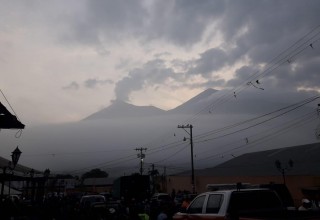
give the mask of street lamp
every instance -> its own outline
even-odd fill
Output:
[[[13,169],[15,168],[18,162],[22,152],[19,150],[18,145],[15,150],[12,152],[11,156],[13,165]]]
[[[44,177],[43,188],[43,193],[45,197],[46,191],[46,183],[50,175],[50,170],[49,169],[45,169],[44,174],[43,172]]]
[[[15,150],[12,152],[11,157],[12,161],[9,161],[7,166],[2,167],[3,171],[2,179],[1,194],[1,200],[3,197],[4,189],[4,185],[6,177],[6,170],[9,169],[13,173],[14,170],[16,166],[17,165],[22,152],[19,150],[18,145]],[[9,196],[10,194],[10,190],[11,180],[9,177]]]
[[[29,173],[31,180],[31,188],[32,186],[31,197],[32,197],[31,200],[33,203],[34,199],[34,181],[33,180],[35,172],[34,169],[31,169]]]
[[[44,172],[44,177],[47,179],[49,177],[50,173],[50,169],[46,169]]]

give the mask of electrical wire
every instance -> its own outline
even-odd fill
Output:
[[[209,109],[213,111],[218,105],[221,105],[230,100],[240,93],[245,89],[253,85],[252,81],[261,79],[267,75],[274,71],[289,60],[292,60],[296,57],[304,52],[311,45],[313,45],[319,41],[319,38],[314,40],[320,33],[319,31],[314,34],[310,37],[311,34],[315,32],[320,26],[318,26],[311,31],[273,59],[265,66],[265,70],[261,72],[258,71],[251,75],[238,87],[226,92],[226,94],[223,94],[216,100],[209,105],[202,109],[186,121],[192,121],[196,119],[198,115],[205,111]],[[255,124],[221,136],[206,140],[200,141],[203,142],[231,135],[248,129],[259,125],[274,119],[303,106],[304,104],[291,110],[289,110],[279,115]],[[153,153],[157,153],[167,149],[172,149],[172,147],[176,147],[181,145],[182,143],[178,142],[174,142],[169,144],[152,148],[149,152]],[[113,162],[118,162],[126,158],[132,156],[127,156],[127,157],[115,159],[115,160],[93,166],[92,167],[97,167],[97,166],[110,164]],[[202,137],[198,135],[198,138],[202,138],[211,135],[215,132],[218,132],[217,130],[202,134]],[[236,124],[229,127],[221,128],[219,132],[241,125],[242,124]],[[91,168],[87,167],[79,170],[89,169]],[[252,118],[249,122],[252,120],[257,120]],[[301,40],[304,42],[300,44]],[[252,84],[248,84],[249,81]],[[305,38],[309,37],[308,39]]]
[[[318,42],[319,38],[313,41],[310,41],[320,34],[319,25],[313,29],[301,38],[287,49],[271,60],[273,62],[279,57],[287,51],[292,48],[296,45],[302,40],[317,30],[315,34],[301,44],[296,47],[288,54],[281,58],[273,64],[271,63],[267,65],[265,70],[260,72],[258,71],[251,75],[243,81],[243,83],[239,86],[223,94],[216,100],[202,109],[191,117],[188,121],[193,121],[200,114],[204,112],[213,111],[215,106],[220,105],[224,103],[233,98],[251,85],[254,80],[262,79],[265,75],[269,74],[278,68],[283,64],[287,62],[288,58],[291,60],[296,56],[300,54],[312,45]],[[251,84],[247,83],[251,82]],[[299,48],[304,47],[301,49]]]
[[[255,139],[253,138],[258,135],[253,135],[249,138],[250,142],[243,144],[237,146],[231,149],[229,149],[218,154],[211,155],[200,159],[203,160],[210,159],[218,157],[221,155],[224,155],[229,154],[250,146],[255,146],[268,139],[277,136],[279,136],[289,131],[290,129],[295,128],[314,121],[315,116],[316,117],[314,112],[310,112],[288,123],[281,125],[283,126],[276,125],[278,126],[269,129],[270,134],[264,136],[260,138]],[[229,145],[224,145],[226,146],[220,147],[221,148],[225,148]],[[263,132],[266,133],[266,131]]]
[[[239,129],[235,131],[225,134],[212,138],[200,141],[195,141],[195,143],[199,143],[204,142],[211,140],[220,138],[228,136],[244,131],[262,124],[270,121],[277,118],[282,116],[299,108],[300,108],[309,103],[316,100],[316,99],[320,98],[319,96],[318,96],[298,105],[291,109],[285,111],[277,115],[266,119],[260,122],[256,123],[252,125],[250,125],[244,128]],[[267,113],[266,115],[268,115]],[[258,118],[260,118],[259,116]]]
[[[217,129],[220,131],[232,128],[255,120],[281,111],[286,110],[286,111],[282,113],[255,124],[246,127],[230,133],[224,135],[209,139],[202,140],[196,139],[199,140],[194,142],[196,143],[200,143],[210,141],[219,138],[231,135],[239,132],[262,124],[276,118],[286,114],[303,106],[319,98],[319,96],[314,96],[316,97],[311,97],[302,101],[299,102],[266,114],[247,120],[243,122],[240,122],[230,126],[225,127],[222,129]],[[137,155],[129,155],[129,156],[116,159],[103,163],[95,165],[72,171],[70,172],[75,173],[76,173],[80,171],[87,170],[98,167],[102,167],[113,166],[117,164],[129,161],[135,160],[137,158],[132,158],[130,157],[135,157]],[[185,143],[181,141],[177,142],[177,141],[172,143],[152,149],[152,150],[149,154],[149,155],[156,154],[163,151],[184,145],[185,145]],[[182,146],[184,147],[180,149],[171,156],[159,161],[165,161],[173,157],[184,149],[186,148],[186,146]],[[208,136],[208,133],[205,133],[205,136],[203,135],[199,135],[196,137],[202,137]],[[290,108],[291,106],[291,109],[287,110],[286,109]]]

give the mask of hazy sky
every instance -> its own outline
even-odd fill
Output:
[[[38,0],[22,1],[1,0],[0,39],[0,48],[1,88],[21,120],[28,126],[35,124],[77,121],[109,105],[111,100],[120,99],[136,105],[152,105],[164,109],[173,108],[209,87],[218,89],[237,86],[239,80],[250,76],[315,28],[320,24],[320,2],[316,0],[264,1],[245,0],[239,1],[195,1],[191,0],[169,1],[140,1],[74,0],[42,1]],[[265,88],[282,90],[302,87],[319,91],[319,55],[320,45],[318,41],[313,43],[314,49],[310,48],[295,58],[289,67],[269,73],[266,79],[260,79]],[[304,40],[316,41],[320,37],[318,28]],[[1,102],[7,104],[1,96]]]
[[[0,88],[23,123],[29,128],[44,124],[59,124],[69,122],[76,122],[108,106],[116,99],[122,100],[135,105],[152,105],[165,110],[172,109],[208,88],[220,90],[228,89],[238,97],[245,88],[254,93],[263,91],[275,104],[278,98],[284,100],[283,94],[307,93],[304,97],[320,94],[320,0],[270,0],[266,1],[246,0],[235,1],[231,0],[179,0],[173,1],[151,0],[62,0],[50,1],[32,0],[24,1],[0,0],[0,67],[1,73]],[[23,160],[33,166],[30,155],[45,145],[40,154],[45,152],[53,158],[61,151],[66,150],[73,151],[80,142],[82,152],[88,152],[95,136],[86,138],[80,135],[85,133],[85,129],[80,132],[70,124],[56,129],[51,128],[46,134],[40,127],[30,133],[26,128],[24,138],[19,142],[25,145],[24,153],[30,157]],[[141,146],[142,140],[128,139],[126,143],[114,143],[124,147],[127,152],[130,142],[130,154],[135,153],[132,146]],[[105,141],[102,133],[101,144],[94,149],[96,153],[105,148]],[[63,145],[64,141],[59,134],[67,138],[70,149]],[[12,145],[9,140],[7,152],[0,152],[8,156]],[[11,111],[5,99],[2,95],[0,101]],[[294,97],[287,97],[295,103],[301,100]],[[72,142],[77,136],[84,139]],[[55,149],[57,140],[60,148]],[[63,132],[73,130],[72,134]]]

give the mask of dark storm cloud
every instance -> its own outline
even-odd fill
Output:
[[[150,86],[154,85],[161,84],[167,79],[171,77],[172,78],[176,78],[176,73],[170,68],[166,67],[163,60],[158,59],[156,60],[150,61],[144,64],[142,68],[138,68],[129,72],[128,76],[125,77],[116,83],[115,91],[117,99],[125,101],[129,101],[129,96],[131,92],[140,90],[146,85]]]
[[[88,79],[83,83],[85,87],[91,89],[95,88],[100,85],[102,85],[102,86],[106,84],[111,84],[115,83],[111,80],[101,80],[93,78],[89,78],[91,79]],[[74,81],[69,84],[69,85],[62,87],[65,90],[78,90],[80,87],[79,83],[75,81]]]
[[[259,71],[260,70],[251,66],[242,66],[242,67],[238,69],[235,71],[235,75],[233,79],[229,80],[226,84],[226,86],[231,87],[235,87],[247,82],[250,81],[250,76],[253,75]]]
[[[189,73],[194,74],[199,74],[205,76],[203,77],[207,77],[214,71],[218,71],[225,66],[225,65],[228,61],[228,58],[226,53],[222,50],[218,48],[213,48],[203,52],[205,53],[200,54],[200,58],[193,62],[195,67],[190,70],[189,69]]]
[[[184,46],[190,46],[200,41],[205,30],[206,30],[207,26],[215,22],[215,19],[222,15],[224,10],[225,5],[225,1],[213,1],[207,0],[203,1],[181,0],[171,2],[163,1],[156,1],[152,9],[150,20],[150,24],[145,34],[151,39],[155,39],[162,38],[177,45]]]
[[[64,90],[78,90],[80,86],[79,85],[77,82],[74,81],[69,84],[69,85],[62,87]]]
[[[116,83],[115,92],[120,99],[127,100],[132,91],[138,91],[147,86],[152,86],[163,82],[170,77],[180,82],[190,77],[199,74],[207,80],[203,85],[221,85],[224,81],[211,74],[220,71],[225,67],[229,67],[242,60],[249,60],[249,64],[244,64],[235,71],[235,78],[230,80],[226,85],[231,86],[238,86],[246,80],[252,74],[265,71],[260,65],[266,64],[319,24],[320,18],[320,5],[318,1],[312,0],[305,3],[298,0],[288,1],[271,0],[267,1],[256,1],[252,0],[240,1],[203,1],[181,0],[168,2],[164,1],[155,1],[146,5],[141,1],[105,1],[96,0],[88,1],[81,18],[74,19],[70,26],[70,33],[73,41],[94,45],[96,49],[101,42],[119,42],[127,37],[133,37],[143,42],[151,43],[160,40],[179,47],[189,49],[201,41],[210,42],[210,37],[221,35],[223,42],[215,48],[210,48],[198,53],[199,58],[182,61],[176,58],[171,59],[171,64],[179,67],[185,74],[177,74],[169,67],[159,66],[159,61],[152,61],[139,68],[129,71],[127,76]],[[319,48],[311,53],[306,53],[291,65],[283,64],[261,77],[263,82],[271,89],[283,88],[294,90],[299,86],[317,86],[320,82],[315,76],[317,67],[316,62],[312,62],[308,58],[317,60]],[[92,81],[86,86],[93,86],[96,82]],[[213,24],[214,29],[210,30]]]
[[[301,63],[301,60],[297,60],[292,62],[294,63],[287,64],[283,67],[277,72],[277,76],[278,84],[282,86],[283,87],[290,87],[297,88],[301,87],[310,88],[318,87],[319,90],[319,82],[320,84],[319,77],[319,70],[320,54],[311,59],[304,59]]]
[[[116,42],[123,38],[127,37],[129,35],[134,35],[141,32],[140,28],[143,28],[146,15],[146,10],[143,6],[141,1],[129,1],[123,0],[115,1],[109,0],[105,1],[99,0],[86,1],[84,13],[82,13],[80,18],[75,18],[70,24],[70,31],[62,38],[68,43],[72,43],[77,42],[92,45],[101,43],[101,40],[107,40]]]
[[[99,85],[112,84],[113,84],[113,81],[111,80],[100,80],[92,78],[93,79],[89,79],[84,82],[85,87],[90,88],[94,88]]]
[[[233,43],[238,47],[233,52],[234,56],[238,57],[245,54],[255,63],[258,62],[267,62],[274,56],[302,37],[304,35],[319,24],[319,16],[320,4],[316,1],[310,1],[306,4],[302,4],[301,1],[290,1],[289,5],[287,1],[273,1],[246,1],[247,5],[239,1],[235,2],[228,1],[227,9],[221,18],[219,26],[224,37],[226,44]],[[245,32],[240,35],[239,31]]]
[[[81,18],[74,18],[70,25],[70,31],[64,37],[67,42],[74,41],[86,44],[96,44],[100,43],[101,39],[106,39],[116,41],[125,37],[130,36],[137,37],[144,41],[156,40],[163,39],[177,45],[184,46],[190,46],[196,43],[200,40],[208,25],[209,25],[224,12],[225,1],[191,1],[193,0],[168,2],[164,1],[155,1],[151,4],[144,5],[142,1],[128,1],[124,0],[116,1],[109,1],[94,0],[88,1]]]
[[[185,72],[177,72],[171,68],[169,68],[165,65],[164,60],[158,59],[153,60],[148,62],[144,64],[142,68],[136,69],[130,72],[128,76],[125,77],[116,83],[115,91],[117,99],[128,101],[130,94],[134,91],[138,91],[142,89],[147,86],[155,86],[163,84],[166,80],[171,79],[177,82],[184,82],[189,79],[196,74],[201,75],[207,79],[209,74],[210,73],[223,67],[223,62],[225,62],[225,55],[223,51],[218,49],[211,49],[200,55],[202,56],[196,61],[190,60],[184,61],[176,59],[170,63],[174,66],[185,70]],[[225,81],[222,79],[217,77],[213,77],[206,82],[194,82],[190,84],[183,84],[184,87],[193,88],[205,88],[223,85]],[[166,85],[174,89],[179,89],[181,86],[173,85]]]

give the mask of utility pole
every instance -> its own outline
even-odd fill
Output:
[[[190,138],[191,154],[191,173],[192,171],[191,178],[192,192],[195,193],[195,185],[194,170],[193,153],[193,137],[192,132],[193,126],[190,124],[186,124],[188,125],[178,125],[178,128],[183,128],[181,129],[185,130],[190,136],[189,140]],[[186,128],[189,128],[190,130],[190,132],[187,131]],[[185,142],[187,138],[184,138],[184,140]]]
[[[144,153],[142,152],[147,150],[147,148],[144,148],[140,147],[142,148],[137,148],[134,150],[139,151],[141,152],[138,154],[137,155],[138,158],[140,158],[140,175],[144,174],[143,173],[143,161],[145,157],[145,154],[142,154]]]
[[[285,186],[286,185],[286,181],[285,176],[286,172],[292,169],[293,167],[293,161],[290,159],[288,162],[288,166],[286,165],[287,166],[282,166],[282,163],[278,160],[275,161],[275,165],[276,167],[279,171],[280,172],[281,172],[283,178],[283,182]]]
[[[152,192],[154,195],[155,191],[155,180],[154,176],[155,172],[154,174],[155,170],[154,172],[155,168],[154,164],[152,164],[152,171],[151,172],[152,176],[151,174],[152,182]]]

